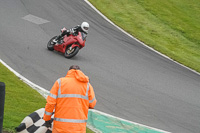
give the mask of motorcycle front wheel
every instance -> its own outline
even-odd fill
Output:
[[[48,50],[53,51],[54,49],[55,42],[54,44],[53,40],[58,36],[55,36],[51,39],[50,40],[47,44],[47,46]]]
[[[79,51],[79,47],[75,46],[77,47],[72,48],[72,45],[71,45],[67,47],[65,52],[64,55],[65,57],[69,59],[70,58],[74,57]]]

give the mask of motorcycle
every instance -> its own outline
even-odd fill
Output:
[[[70,58],[74,57],[79,51],[81,49],[85,46],[85,42],[86,40],[87,34],[86,34],[82,32],[78,32],[78,36],[77,34],[73,33],[68,36],[66,35],[59,40],[57,41],[60,43],[56,43],[52,41],[58,36],[55,36],[51,39],[50,40],[47,44],[47,46],[48,50],[53,51],[53,50],[63,53],[65,57],[69,59]],[[62,30],[61,28],[61,32],[63,32],[68,29],[66,29],[65,26]]]

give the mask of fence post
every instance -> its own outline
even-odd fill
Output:
[[[3,120],[4,110],[5,96],[5,83],[1,82],[0,82],[0,133],[3,131]]]

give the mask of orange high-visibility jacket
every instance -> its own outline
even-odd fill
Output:
[[[86,133],[86,126],[88,115],[88,110],[89,108],[93,108],[96,104],[96,100],[95,95],[93,88],[89,82],[89,78],[88,77],[84,75],[84,73],[79,70],[71,69],[67,73],[66,77],[61,78],[56,81],[53,86],[48,97],[47,98],[47,102],[45,107],[45,111],[43,119],[46,121],[50,120],[54,109],[55,109],[54,119],[53,123],[53,133]]]

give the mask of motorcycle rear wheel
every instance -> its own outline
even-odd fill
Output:
[[[79,51],[79,47],[75,46],[77,47],[72,48],[72,45],[71,45],[67,47],[65,52],[64,55],[65,57],[69,59],[70,58],[74,57]]]
[[[50,40],[47,44],[47,46],[48,50],[53,51],[54,49],[55,42],[54,44],[53,40],[58,36],[55,36],[51,39]]]

